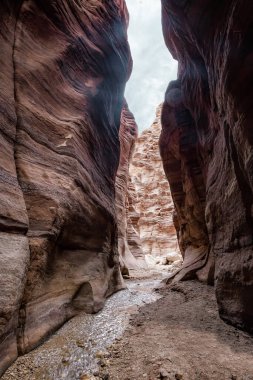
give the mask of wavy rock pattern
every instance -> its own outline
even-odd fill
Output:
[[[119,135],[121,144],[120,155],[120,161],[116,179],[116,202],[118,226],[118,245],[122,274],[128,274],[128,269],[135,269],[139,267],[140,263],[137,262],[136,258],[143,259],[141,245],[135,247],[131,243],[131,249],[128,243],[128,218],[129,198],[128,194],[129,178],[129,168],[133,153],[138,133],[138,128],[133,115],[129,110],[127,104],[125,104],[121,114],[121,123]]]
[[[161,106],[158,106],[156,118],[151,127],[143,131],[137,140],[132,161],[130,167],[131,184],[134,188],[133,195],[137,218],[129,221],[129,225],[133,224],[134,228],[139,230],[142,248],[145,254],[156,256],[170,256],[175,260],[181,258],[178,252],[178,247],[176,233],[173,220],[174,207],[168,182],[165,176],[161,157],[159,151],[159,138],[161,130]]]
[[[102,308],[106,296],[123,287],[119,267],[116,226],[114,183],[118,165],[120,149],[118,133],[125,85],[131,70],[131,60],[126,33],[128,16],[124,1],[94,0],[88,1],[46,0],[28,0],[20,1],[2,0],[0,6],[0,44],[1,48],[0,65],[0,150],[0,181],[1,199],[0,222],[0,373],[19,354],[29,351],[68,319],[80,311],[94,312]]]
[[[212,282],[212,264],[208,263],[209,257],[209,242],[205,219],[205,188],[201,168],[201,163],[198,156],[198,141],[194,122],[190,113],[184,105],[182,98],[182,92],[179,80],[170,84],[166,94],[163,110],[162,121],[163,129],[160,138],[160,149],[164,165],[164,169],[170,184],[176,211],[174,215],[174,222],[176,227],[179,244],[182,255],[184,259],[182,268],[171,277],[177,280],[193,278],[196,276],[201,280]]]
[[[253,66],[252,62],[253,50],[253,5],[251,1],[237,0],[217,2],[206,0],[183,1],[163,0],[163,27],[166,43],[173,55],[179,62],[179,72],[178,81],[171,84],[168,89],[163,110],[163,131],[161,141],[161,147],[165,170],[170,182],[178,216],[178,230],[181,248],[183,247],[187,269],[183,275],[196,273],[199,277],[206,280],[213,275],[212,257],[215,257],[215,287],[221,317],[230,323],[253,332],[253,216],[252,212],[253,196],[253,134],[252,130],[253,114]]]

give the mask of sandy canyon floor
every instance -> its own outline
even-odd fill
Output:
[[[219,317],[213,288],[194,281],[183,282],[166,288],[157,289],[166,272],[153,271],[133,272],[130,279],[126,280],[128,288],[112,296],[107,302],[105,307],[100,313],[91,316],[83,314],[71,320],[39,348],[20,358],[12,365],[1,380],[11,380],[15,379],[30,380],[42,379],[46,380],[75,379],[86,380],[90,379],[117,380],[153,380],[157,379],[170,380],[253,380],[253,339],[250,335],[224,323]]]
[[[207,380],[211,379],[222,380],[253,380],[253,338],[245,333],[227,325],[219,318],[213,288],[193,281],[176,284],[169,289],[162,290],[163,297],[150,305],[140,308],[138,315],[131,321],[131,325],[127,330],[121,340],[110,349],[110,358],[108,368],[109,380],[133,380],[142,379],[153,380],[158,379],[175,380]]]

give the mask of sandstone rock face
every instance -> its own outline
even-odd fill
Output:
[[[174,81],[168,88],[163,109],[163,113],[162,118],[163,128],[160,139],[160,149],[164,164],[164,169],[167,175],[171,188],[176,210],[174,216],[174,220],[181,252],[184,259],[183,266],[175,277],[176,280],[184,279],[188,279],[196,276],[200,279],[212,281],[212,271],[206,269],[213,266],[208,264],[209,256],[209,242],[205,219],[205,189],[197,147],[198,143],[194,122],[190,113],[183,104],[182,97],[182,93],[179,81]]]
[[[249,1],[223,1],[218,3],[210,0],[179,1],[165,0],[161,3],[163,7],[163,27],[166,43],[173,55],[179,62],[179,71],[178,80],[170,85],[167,91],[162,118],[163,130],[160,142],[164,165],[170,183],[177,212],[177,228],[186,263],[183,276],[196,274],[203,279],[211,279],[213,272],[213,256],[215,260],[215,282],[217,299],[221,317],[233,324],[253,332],[253,216],[252,212],[253,194],[253,66],[252,62],[253,50],[253,3]]]
[[[133,223],[135,229],[138,229],[144,254],[155,256],[171,256],[173,260],[179,258],[177,239],[176,233],[173,222],[173,217],[174,207],[168,182],[164,172],[158,144],[161,131],[161,106],[158,106],[156,118],[152,126],[144,131],[137,140],[132,161],[130,166],[131,186],[134,187],[134,193],[130,186],[130,193],[134,199],[137,218],[135,220],[130,213],[130,217],[134,220],[129,222],[130,227]]]
[[[115,206],[115,196],[114,183],[119,160],[119,139],[118,135],[125,83],[131,70],[131,59],[126,35],[127,13],[124,1],[116,0],[67,1],[63,0],[50,1],[30,0],[20,1],[2,0],[0,6],[0,68],[0,187],[1,191],[0,234],[0,374],[19,353],[25,353],[34,347],[50,333],[80,311],[95,312],[102,307],[105,297],[123,286],[119,268]]]
[[[128,274],[128,269],[135,269],[139,266],[135,257],[143,257],[140,245],[135,247],[131,243],[131,249],[128,243],[128,213],[127,211],[129,207],[128,191],[129,181],[129,166],[131,161],[136,139],[137,139],[138,129],[133,115],[129,110],[127,105],[125,102],[121,115],[121,123],[119,135],[121,148],[120,151],[120,160],[116,180],[116,203],[118,226],[118,245],[122,274]],[[139,248],[141,252],[135,250]]]
[[[140,214],[136,208],[136,198],[137,200],[136,188],[131,177],[129,172],[129,179],[127,193],[127,201],[126,205],[127,215],[127,240],[131,251],[142,267],[145,267],[145,256],[143,251],[142,244],[140,236],[140,228],[139,224],[140,218]]]

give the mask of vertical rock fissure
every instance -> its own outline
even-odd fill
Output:
[[[16,171],[16,176],[19,186],[23,199],[23,203],[24,203],[27,215],[28,223],[29,228],[29,220],[27,211],[27,207],[21,184],[21,180],[17,163],[17,151],[18,129],[20,124],[18,107],[17,84],[17,65],[15,57],[17,46],[17,30],[21,12],[25,0],[22,0],[18,9],[15,26],[13,46],[12,54],[13,74],[13,80],[14,100],[14,104],[16,116],[16,129],[14,143],[14,159]],[[25,307],[22,299],[20,306],[18,314],[17,338],[17,346],[18,354],[21,354],[20,349],[19,340],[22,339],[26,316]],[[30,249],[29,251],[29,261],[30,259]],[[25,284],[28,278],[25,278]],[[28,267],[27,269],[26,275],[27,277]],[[26,289],[26,284],[25,287]]]

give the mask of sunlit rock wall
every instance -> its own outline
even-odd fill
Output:
[[[102,308],[106,296],[123,287],[119,267],[115,206],[115,193],[114,182],[119,161],[120,147],[118,135],[125,83],[131,71],[131,60],[126,33],[128,18],[124,1],[116,0],[67,1],[63,0],[27,0],[21,1],[1,0],[0,5],[0,149],[0,180],[1,198],[0,221],[0,373],[20,354],[27,352],[38,344],[49,334],[80,311],[94,312]]]
[[[252,212],[253,196],[253,60],[253,2],[241,0],[226,0],[219,2],[208,0],[181,1],[163,0],[162,5],[164,35],[168,47],[173,55],[179,62],[178,81],[171,84],[167,90],[162,118],[163,122],[163,130],[161,138],[161,148],[165,170],[170,182],[178,216],[178,230],[180,244],[184,251],[186,265],[190,262],[188,273],[206,280],[212,276],[212,257],[215,257],[215,287],[220,314],[225,320],[242,328],[253,331],[253,216]]]
[[[136,208],[136,198],[137,200],[136,188],[130,175],[129,174],[129,179],[127,191],[127,201],[126,205],[127,215],[127,237],[128,245],[131,251],[142,267],[145,267],[145,255],[143,251],[142,244],[140,236],[140,228],[139,224],[140,218],[140,214]]]
[[[130,168],[131,186],[134,187],[134,204],[137,215],[136,226],[138,223],[138,229],[143,250],[146,255],[159,256],[167,256],[171,255],[172,260],[176,260],[179,258],[177,238],[173,222],[173,217],[174,207],[168,182],[165,176],[159,149],[158,143],[161,130],[161,106],[158,106],[156,118],[151,127],[143,131],[137,140]],[[131,219],[129,224],[131,227]]]

